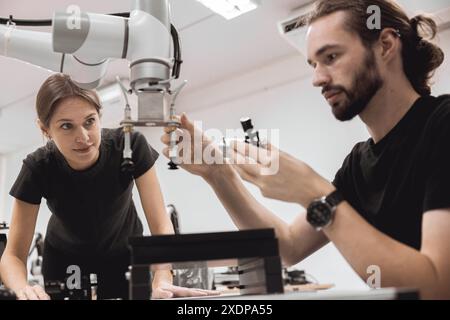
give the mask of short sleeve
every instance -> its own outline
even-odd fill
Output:
[[[340,190],[343,189],[343,183],[342,178],[343,172],[342,174],[343,168],[341,167],[336,173],[333,181],[332,182],[332,183],[336,189]]]
[[[426,166],[425,191],[423,210],[425,212],[438,209],[450,208],[450,100],[439,116],[438,124],[436,128],[434,128],[430,143],[431,146],[428,157],[429,161]]]
[[[351,157],[353,152],[348,155],[347,155],[342,164],[340,169],[336,172],[334,179],[332,183],[336,188],[338,190],[342,193],[343,193],[347,190],[349,181],[348,180],[350,175],[349,174],[350,169],[351,171],[350,165]]]
[[[17,199],[28,203],[33,204],[39,205],[43,196],[43,178],[38,174],[34,172],[24,163],[18,176],[10,191],[10,195]]]
[[[358,205],[358,199],[356,195],[355,184],[358,182],[355,182],[355,166],[358,166],[359,161],[360,157],[359,154],[364,144],[360,142],[355,145],[350,153],[346,157],[343,162],[340,168],[336,173],[334,179],[332,183],[336,188],[344,197],[344,199],[350,203],[355,209],[360,208]],[[359,210],[360,214],[362,214],[363,210]]]
[[[133,176],[135,180],[151,169],[158,158],[159,157],[159,153],[149,145],[144,135],[139,132],[134,131],[131,138],[131,146],[133,153],[132,157],[135,167],[134,166]]]

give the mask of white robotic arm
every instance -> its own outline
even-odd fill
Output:
[[[98,86],[100,79],[106,74],[107,61],[97,65],[86,65],[79,61],[73,56],[54,52],[52,45],[52,35],[49,33],[24,30],[17,29],[14,25],[6,26],[0,25],[0,54],[9,57],[13,58],[53,71],[68,74],[80,86],[88,89],[92,89]]]
[[[99,83],[105,72],[109,59],[126,59],[130,61],[131,75],[130,83],[135,90],[145,90],[157,87],[156,82],[170,81],[174,60],[171,55],[171,26],[169,18],[169,7],[168,0],[133,0],[133,7],[129,18],[101,14],[65,12],[55,12],[52,21],[52,33],[37,32],[17,29],[13,24],[6,26],[0,26],[0,54],[28,62],[47,69],[68,74],[85,87],[95,88]],[[166,83],[163,87],[168,88],[170,84]],[[147,84],[151,81],[152,85]]]

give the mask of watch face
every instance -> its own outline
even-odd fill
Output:
[[[318,202],[313,202],[308,209],[307,219],[310,224],[316,227],[322,227],[326,225],[330,222],[332,211],[329,205],[330,204],[324,203],[326,202],[316,201]]]

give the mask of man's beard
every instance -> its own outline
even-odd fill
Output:
[[[362,112],[367,106],[376,93],[379,91],[383,84],[383,82],[376,66],[376,62],[374,54],[372,50],[368,49],[368,53],[365,58],[362,68],[356,72],[351,89],[348,90],[341,86],[331,86],[330,89],[340,90],[345,94],[346,98],[332,106],[332,111],[337,120],[343,121],[347,121],[351,120]]]

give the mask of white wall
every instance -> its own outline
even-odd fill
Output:
[[[5,219],[4,215],[5,211],[5,201],[4,196],[6,192],[6,161],[5,156],[1,155],[0,156],[0,222],[4,222]]]
[[[439,45],[444,52],[445,56],[445,60],[442,66],[437,70],[434,79],[433,77],[434,86],[432,91],[434,95],[446,94],[450,94],[450,76],[449,78],[450,72],[450,29],[445,30],[445,31],[438,34],[437,39]]]

